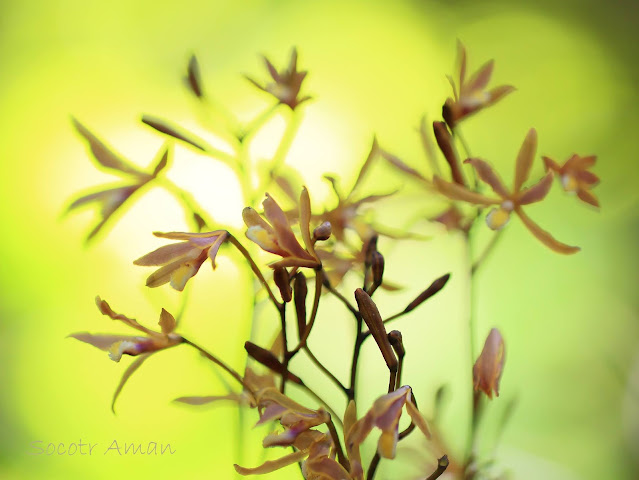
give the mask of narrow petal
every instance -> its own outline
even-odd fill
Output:
[[[188,240],[197,239],[212,238],[217,236],[229,234],[226,230],[216,230],[214,231],[193,233],[195,232],[153,232],[153,235],[157,237],[170,239],[175,240]]]
[[[448,182],[434,175],[433,182],[440,193],[451,199],[481,205],[490,205],[499,204],[501,200],[488,197],[478,193],[469,190],[459,184]]]
[[[428,439],[432,437],[426,421],[419,411],[411,401],[406,402],[406,409],[413,422]]]
[[[350,198],[353,194],[362,181],[371,165],[375,159],[379,154],[379,146],[376,137],[373,137],[373,141],[365,162],[362,165],[359,172],[354,184],[348,196]]]
[[[484,90],[491,78],[494,67],[494,60],[490,60],[480,67],[480,69],[469,79],[465,88],[467,92],[471,92]]]
[[[158,118],[147,115],[142,116],[142,122],[161,133],[181,141],[196,148],[197,149],[203,151],[211,150],[210,146],[205,142],[194,134],[180,127],[173,125],[169,122]]]
[[[229,236],[226,234],[220,235],[210,248],[208,250],[208,256],[211,261],[212,267],[215,271],[216,267],[216,257],[218,253],[221,246],[227,238]]]
[[[521,192],[518,198],[518,205],[525,205],[541,201],[548,193],[552,185],[553,178],[554,176],[552,172],[548,172],[539,182]]]
[[[459,39],[457,41],[457,65],[459,72],[459,83],[460,87],[465,83],[467,63],[467,55],[465,47]]]
[[[98,296],[96,296],[95,300],[98,308],[102,314],[109,317],[114,320],[119,320],[131,327],[138,330],[150,335],[158,335],[158,334],[141,325],[134,319],[126,316],[122,314],[116,313],[105,300],[103,300]]]
[[[598,200],[593,194],[588,191],[583,189],[579,189],[578,191],[577,189],[577,194],[578,198],[585,202],[598,208],[600,206]]]
[[[128,366],[123,375],[114,393],[112,400],[111,408],[113,413],[115,413],[115,404],[124,386],[129,379],[152,353],[148,353],[139,356]]]
[[[419,180],[427,180],[424,176],[416,170],[405,163],[400,159],[396,156],[382,149],[381,155],[384,159],[396,168],[413,177]]]
[[[131,336],[99,334],[92,334],[85,332],[70,334],[68,337],[76,339],[93,346],[103,351],[108,351],[114,343],[121,341],[139,341],[142,337]]]
[[[521,147],[517,157],[514,185],[513,190],[515,193],[520,191],[523,185],[529,177],[530,172],[537,148],[537,133],[534,128],[530,129]]]
[[[267,461],[258,467],[252,468],[247,468],[234,464],[234,467],[237,473],[243,476],[269,473],[298,462],[305,458],[308,454],[308,450],[303,450],[286,455],[277,460],[271,461]]]
[[[340,463],[334,460],[325,456],[316,459],[310,460],[306,462],[306,468],[310,473],[322,475],[322,478],[334,480],[350,480],[351,478],[349,474]],[[308,477],[312,479],[316,477]]]
[[[154,166],[152,176],[155,177],[163,170],[165,169],[169,161],[169,157],[172,152],[171,146],[167,143],[159,152],[157,161]]]
[[[82,124],[76,119],[72,117],[72,121],[76,129],[82,136],[88,144],[93,155],[99,164],[108,169],[123,173],[139,176],[146,176],[148,175],[125,160],[100,140]]]
[[[591,188],[597,185],[600,181],[599,177],[595,174],[589,171],[585,170],[580,170],[573,173],[577,181],[584,184]]]
[[[478,158],[469,158],[463,163],[468,163],[472,165],[476,171],[480,179],[489,185],[493,190],[496,193],[503,198],[508,198],[510,194],[499,177],[498,175],[488,163]]]
[[[492,105],[496,103],[504,97],[510,93],[514,92],[516,89],[515,87],[508,85],[502,85],[504,86],[499,86],[492,89],[487,92],[490,99],[487,102],[486,106]]]
[[[192,405],[203,405],[215,402],[228,400],[236,403],[241,404],[244,402],[244,397],[240,394],[234,393],[229,394],[221,396],[198,396],[180,397],[173,400],[175,402],[187,404]]]
[[[572,170],[584,170],[589,168],[593,166],[596,162],[597,157],[593,155],[584,157],[575,154],[565,164],[564,168]]]
[[[170,274],[170,284],[176,291],[183,291],[188,280],[197,274],[201,266],[207,257],[207,252],[203,251],[200,257],[183,263]]]
[[[562,170],[558,163],[548,157],[544,156],[542,158],[547,172],[548,170],[558,173]]]
[[[198,256],[201,250],[188,241],[171,244],[163,246],[135,260],[132,264],[139,266],[159,266],[167,264],[179,258],[185,257],[188,258],[194,258]]]
[[[154,288],[161,286],[169,282],[171,278],[171,274],[184,263],[181,258],[175,261],[164,266],[157,270],[147,277],[146,284],[147,287]]]
[[[284,212],[273,198],[267,194],[265,200],[263,201],[264,213],[273,228],[275,236],[280,247],[287,251],[291,255],[308,259],[313,259],[313,257],[303,249],[295,237],[288,220]]]
[[[525,214],[521,208],[516,208],[515,211],[519,216],[526,227],[530,230],[533,235],[553,251],[563,254],[572,254],[580,251],[580,247],[572,246],[559,242],[547,232],[540,227]]]

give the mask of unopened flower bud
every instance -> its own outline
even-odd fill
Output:
[[[316,241],[324,241],[329,239],[331,235],[332,231],[332,227],[330,222],[326,221],[314,229],[313,236]]]
[[[433,122],[433,129],[437,143],[445,158],[450,168],[453,181],[460,185],[464,185],[465,182],[457,152],[454,148],[451,135],[444,122]]]
[[[251,342],[247,341],[245,344],[245,349],[250,357],[271,370],[282,375],[285,369],[284,365],[280,362],[274,354],[268,350],[261,347]],[[287,379],[295,383],[302,384],[301,379],[290,372],[287,372]]]
[[[372,254],[372,263],[371,267],[373,280],[374,285],[381,285],[383,277],[384,269],[384,264],[385,264],[383,255],[380,252],[376,251]]]
[[[450,274],[446,274],[432,282],[432,284],[425,290],[421,293],[404,309],[404,313],[407,313],[416,308],[420,305],[425,301],[433,296],[437,293],[443,288],[450,278]]]
[[[499,384],[503,369],[505,357],[504,356],[505,352],[503,339],[498,329],[492,328],[486,340],[482,351],[473,367],[473,374],[474,390],[477,392],[482,391],[491,399],[494,391],[496,396],[499,396]]]
[[[380,350],[385,361],[389,369],[396,370],[398,365],[397,359],[394,353],[386,332],[381,315],[375,304],[367,293],[359,287],[355,292],[355,296],[360,313],[367,325]]]
[[[303,338],[306,328],[306,301],[308,289],[305,276],[302,272],[298,272],[295,276],[293,289],[294,293],[294,301],[297,319],[299,339]]]
[[[276,267],[273,272],[273,276],[274,282],[278,288],[280,292],[282,300],[287,303],[291,301],[292,297],[292,293],[290,285],[290,279],[289,274],[286,268],[282,267]]]

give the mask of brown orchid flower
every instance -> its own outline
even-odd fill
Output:
[[[474,389],[476,392],[483,391],[488,397],[492,399],[493,393],[499,397],[499,384],[503,370],[505,357],[504,341],[499,331],[495,328],[492,328],[486,340],[483,349],[473,367],[473,377]]]
[[[196,275],[204,261],[209,257],[214,270],[216,266],[215,259],[221,245],[228,237],[228,233],[225,229],[216,231],[196,233],[174,232],[166,233],[154,232],[154,236],[175,240],[183,240],[179,243],[175,243],[163,246],[137,259],[133,263],[139,266],[162,266],[147,278],[146,285],[153,288],[169,283],[175,290],[182,291],[189,279]]]
[[[123,355],[137,356],[136,360],[127,367],[113,396],[111,408],[115,412],[115,403],[124,386],[133,373],[154,353],[180,344],[184,341],[182,337],[174,332],[177,324],[175,318],[166,310],[162,309],[158,323],[161,329],[161,333],[151,330],[141,325],[135,320],[112,310],[108,303],[96,296],[96,303],[100,312],[114,320],[121,321],[130,327],[143,333],[143,336],[133,336],[100,334],[96,335],[85,332],[72,334],[68,336],[94,346],[99,349],[108,352],[110,359],[116,362],[120,361]]]
[[[288,68],[279,72],[267,58],[263,57],[266,66],[273,81],[263,86],[248,76],[246,78],[258,88],[272,95],[278,99],[279,103],[287,105],[293,110],[299,105],[304,102],[311,99],[309,95],[299,98],[302,83],[307,74],[307,71],[297,71],[297,50],[294,48],[291,53]]]
[[[99,168],[104,169],[121,177],[127,181],[124,185],[109,187],[82,196],[73,201],[67,208],[67,212],[93,203],[99,206],[101,218],[88,235],[87,242],[96,236],[105,226],[110,218],[139,190],[156,177],[166,167],[169,157],[169,147],[163,146],[160,150],[154,162],[154,167],[150,173],[135,166],[121,156],[100,140],[96,136],[77,120],[73,119],[74,126],[87,143],[93,157],[98,164]]]
[[[236,471],[243,476],[270,473],[298,462],[302,462],[302,472],[306,480],[350,480],[351,476],[347,470],[335,460],[334,444],[330,436],[315,430],[309,430],[300,434],[296,439],[293,445],[296,451],[273,461],[267,461],[258,467],[248,468],[234,465]]]
[[[112,319],[121,321],[130,327],[144,333],[145,336],[97,335],[86,333],[70,334],[71,337],[92,345],[109,353],[109,358],[118,363],[123,355],[137,356],[142,354],[156,352],[179,344],[183,341],[181,336],[173,333],[176,326],[176,322],[173,316],[167,311],[162,309],[159,322],[162,332],[155,332],[139,324],[136,320],[113,311],[107,302],[96,296],[96,303],[102,314],[108,316]]]
[[[282,260],[269,264],[272,268],[292,266],[314,268],[322,265],[315,251],[310,231],[311,210],[310,199],[307,189],[303,188],[300,196],[299,209],[299,223],[302,237],[305,248],[301,246],[292,230],[290,220],[274,199],[268,193],[263,203],[265,220],[252,207],[246,207],[242,213],[247,229],[246,236],[266,251],[281,256]]]
[[[598,199],[589,190],[595,187],[599,182],[598,176],[588,170],[596,163],[596,156],[588,156],[584,157],[574,154],[561,166],[551,159],[547,157],[542,157],[546,167],[547,171],[552,171],[558,175],[564,191],[575,194],[584,202],[599,208]]]
[[[479,159],[467,159],[464,163],[470,163],[476,171],[479,178],[491,187],[496,196],[489,196],[476,192],[456,183],[448,182],[436,176],[433,180],[440,193],[453,200],[461,201],[482,206],[498,205],[486,215],[486,222],[491,229],[496,230],[503,228],[510,219],[510,215],[514,211],[531,233],[545,245],[556,252],[564,254],[576,253],[580,248],[559,242],[527,216],[522,207],[542,200],[548,193],[552,183],[553,174],[549,173],[534,185],[528,188],[522,188],[529,177],[537,146],[537,132],[532,128],[528,133],[517,156],[514,183],[511,191],[507,188],[497,174],[487,162]]]
[[[378,443],[377,451],[381,457],[391,459],[395,457],[397,444],[399,437],[398,426],[403,407],[405,407],[412,421],[423,433],[429,439],[431,435],[425,420],[412,401],[412,389],[406,385],[377,399],[369,411],[363,417],[353,424],[348,433],[346,443],[349,459],[351,463],[351,473],[355,479],[362,478],[363,473],[359,448],[375,426],[382,431]]]
[[[458,84],[451,76],[447,76],[453,90],[454,98],[447,98],[443,108],[443,117],[451,129],[462,120],[484,108],[492,105],[508,94],[515,90],[514,86],[504,85],[486,90],[494,69],[494,61],[490,60],[477,70],[470,78],[466,78],[467,62],[466,49],[462,43],[458,41],[458,56],[457,60],[459,71],[459,79]]]

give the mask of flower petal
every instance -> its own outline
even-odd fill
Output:
[[[494,67],[494,60],[490,60],[480,67],[480,69],[475,72],[471,78],[470,78],[465,86],[466,93],[484,90],[491,78]]]
[[[112,412],[115,413],[115,404],[124,386],[128,380],[143,363],[153,352],[141,355],[134,360],[127,368],[123,374],[113,396],[111,406]]]
[[[521,205],[525,205],[541,201],[548,193],[552,185],[554,175],[553,172],[548,172],[538,183],[522,191],[519,196],[517,204]]]
[[[516,208],[515,211],[521,219],[524,224],[534,236],[552,250],[558,253],[565,254],[572,254],[580,251],[580,247],[572,246],[559,242],[547,232],[540,227],[525,214],[521,208]]]
[[[495,104],[505,96],[515,91],[516,89],[515,87],[508,85],[503,85],[494,88],[488,91],[488,95],[489,99],[485,106],[489,106]]]
[[[303,249],[295,237],[288,220],[284,212],[273,198],[267,194],[265,200],[263,201],[264,213],[268,221],[272,225],[277,242],[281,248],[287,251],[290,255],[308,259],[313,259],[313,257]]]
[[[510,194],[499,177],[497,173],[493,170],[492,166],[485,161],[477,158],[469,158],[463,163],[468,163],[472,165],[476,171],[480,179],[489,185],[493,191],[503,198],[508,198]]]
[[[198,256],[201,250],[186,240],[185,242],[175,243],[163,246],[135,260],[132,264],[139,266],[159,266],[167,264],[179,258],[185,257],[188,258],[194,258]]]
[[[128,174],[141,177],[148,177],[146,173],[132,165],[110,149],[107,145],[102,142],[82,124],[76,119],[72,117],[72,121],[76,129],[88,144],[93,156],[99,164],[106,168],[122,173]]]
[[[481,205],[490,205],[499,204],[501,200],[488,197],[478,193],[471,191],[464,187],[458,184],[445,181],[437,176],[433,176],[433,182],[440,193],[451,199]]]
[[[268,461],[257,467],[251,468],[247,468],[234,464],[234,467],[237,473],[245,476],[250,475],[271,473],[272,472],[297,462],[305,458],[308,454],[308,450],[302,450],[290,454],[273,461]]]
[[[118,335],[96,334],[92,334],[85,332],[70,334],[68,337],[76,339],[89,344],[103,351],[109,351],[109,350],[113,344],[122,341],[137,341],[144,338],[142,337]]]
[[[160,315],[160,319],[158,323],[161,327],[162,333],[167,334],[171,333],[175,330],[177,323],[173,315],[163,308]]]
[[[413,422],[428,439],[431,439],[431,434],[425,419],[424,418],[416,407],[411,401],[406,401],[406,409]]]
[[[192,405],[203,405],[219,401],[228,400],[240,404],[244,403],[244,397],[240,394],[234,393],[229,394],[221,396],[198,396],[180,397],[173,400],[175,402],[177,402]]]
[[[537,131],[533,128],[529,130],[529,131],[521,147],[517,157],[516,164],[515,178],[514,183],[513,192],[519,192],[522,186],[526,181],[528,179],[537,148]]]
[[[584,189],[579,189],[578,191],[577,189],[577,194],[578,198],[587,203],[594,206],[594,207],[598,207],[600,206],[597,198],[593,194],[588,191]]]

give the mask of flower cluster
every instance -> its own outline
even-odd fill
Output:
[[[288,132],[294,132],[309,97],[300,94],[307,72],[298,70],[297,50],[293,50],[288,67],[279,70],[264,58],[271,81],[264,85],[248,79],[277,102],[245,125],[231,116],[222,131],[213,132],[229,144],[220,150],[172,123],[145,114],[141,121],[168,140],[148,172],[121,157],[75,119],[74,127],[87,144],[99,167],[126,179],[126,184],[84,195],[72,202],[69,211],[94,202],[101,206],[100,218],[88,238],[94,237],[134,194],[149,184],[168,190],[181,204],[192,227],[153,235],[173,241],[137,258],[134,265],[157,268],[145,280],[152,289],[168,284],[181,293],[209,258],[213,270],[223,245],[236,253],[253,276],[246,290],[257,293],[245,299],[253,319],[272,315],[273,323],[260,322],[260,334],[245,340],[246,364],[242,375],[209,350],[175,332],[179,320],[162,308],[157,332],[112,309],[106,301],[96,298],[100,313],[137,331],[134,335],[75,333],[70,336],[106,352],[117,363],[127,356],[136,357],[126,369],[114,395],[112,407],[129,378],[149,356],[181,344],[194,349],[232,378],[235,386],[208,396],[183,396],[175,401],[195,406],[226,400],[257,411],[257,425],[272,426],[262,442],[262,448],[284,447],[288,452],[254,467],[234,466],[239,475],[267,474],[297,463],[306,480],[372,480],[382,462],[389,478],[398,478],[390,461],[402,457],[401,442],[416,430],[421,431],[419,447],[425,463],[419,477],[434,480],[448,471],[462,480],[493,478],[484,467],[494,459],[477,457],[477,449],[449,445],[457,437],[444,430],[437,415],[442,395],[436,394],[433,409],[419,410],[415,396],[428,368],[405,384],[405,364],[413,347],[426,348],[433,339],[419,337],[412,323],[405,322],[399,330],[387,330],[389,322],[412,317],[421,305],[448,294],[450,272],[428,272],[427,288],[416,286],[413,300],[389,315],[376,305],[380,291],[400,288],[385,278],[389,261],[380,250],[408,238],[426,240],[405,229],[383,226],[376,221],[375,206],[402,194],[396,191],[364,192],[365,177],[382,161],[400,179],[406,178],[424,188],[424,198],[444,208],[435,215],[426,215],[426,220],[456,232],[469,245],[484,218],[492,238],[480,253],[469,259],[465,280],[474,288],[475,276],[513,215],[545,246],[560,254],[574,254],[580,249],[557,240],[528,216],[528,206],[546,200],[556,175],[565,191],[598,208],[600,202],[591,191],[600,180],[591,170],[597,157],[573,155],[562,165],[544,156],[545,174],[535,181],[538,141],[536,129],[530,128],[514,161],[514,180],[508,186],[487,160],[469,154],[459,128],[468,117],[489,108],[514,90],[510,85],[488,89],[494,65],[492,60],[468,76],[466,47],[458,43],[458,76],[449,78],[454,95],[443,102],[442,119],[432,122],[432,135],[423,119],[419,133],[429,163],[428,168],[412,165],[374,141],[347,194],[335,175],[325,175],[335,193],[332,202],[317,208],[293,167],[284,166],[291,140],[284,134],[274,156],[257,172],[250,143],[269,117],[284,109]],[[246,229],[220,224],[192,196],[162,175],[169,165],[171,146],[176,140],[225,165],[235,174],[247,204],[241,213]],[[491,329],[478,356],[474,350],[475,324],[471,319],[467,338],[474,363],[467,365],[467,393],[473,404],[469,419],[468,445],[473,447],[480,433],[476,428],[488,402],[498,396],[505,365],[505,342],[498,328]],[[321,306],[328,295],[342,308],[339,331],[330,332],[331,338],[352,338],[352,349],[345,354],[317,336],[314,326],[337,310]],[[197,58],[190,58],[185,77],[187,87],[204,108],[213,108],[212,117],[223,118],[201,80]],[[324,375],[334,392],[314,388],[316,375]],[[364,345],[372,336],[375,356],[361,361]],[[273,334],[271,346],[259,345],[264,332]],[[336,408],[331,392],[341,396],[343,411]],[[301,369],[300,357],[304,357],[314,370]],[[410,268],[426,269],[416,257]],[[370,381],[362,382],[360,372],[365,367]],[[323,359],[328,355],[335,357],[330,369]],[[366,402],[371,402],[367,411],[356,411]],[[411,336],[405,345],[402,332]]]

